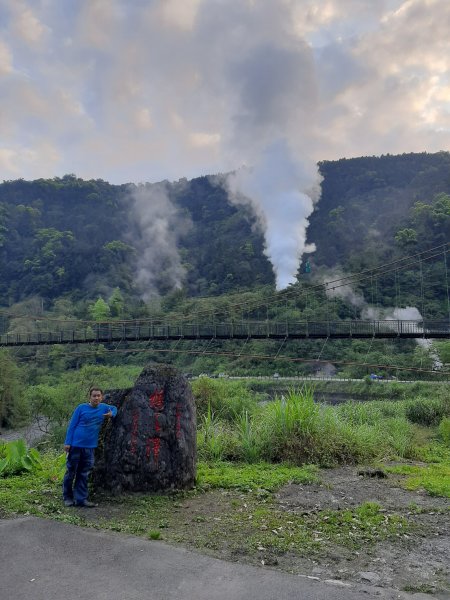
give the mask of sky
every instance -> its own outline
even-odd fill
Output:
[[[446,0],[105,0],[0,0],[0,179],[51,177],[73,172],[82,178],[102,178],[113,183],[168,180],[227,171],[250,163],[271,141],[287,143],[296,155],[308,154],[314,161],[354,156],[450,149],[450,3]]]
[[[268,256],[280,251],[280,264],[290,254],[296,260],[305,250],[305,226],[321,189],[316,161],[392,153],[450,150],[450,1],[443,0],[0,0],[0,180],[52,177],[72,173],[86,179],[103,179],[113,183],[170,181],[202,175],[234,172],[227,180],[232,201],[253,203],[266,225]],[[294,217],[298,228],[286,236],[268,226],[278,221],[282,227]],[[274,205],[286,207],[284,214],[274,210]],[[281,288],[292,275],[283,275]]]

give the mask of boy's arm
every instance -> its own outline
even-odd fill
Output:
[[[105,417],[115,417],[117,414],[117,407],[113,405],[110,405],[104,404],[105,410],[106,412],[102,415]]]
[[[82,405],[79,405],[74,411],[69,424],[66,434],[64,445],[64,448],[67,452],[72,444],[73,436],[75,428],[79,421],[81,409]]]

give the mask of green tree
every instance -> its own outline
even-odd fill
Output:
[[[124,307],[124,298],[120,290],[117,286],[113,291],[112,295],[110,296],[108,304],[109,304],[111,316],[119,318],[123,317]]]
[[[0,350],[0,426],[12,427],[21,423],[27,416],[26,406],[23,399],[23,392],[21,372],[19,368],[9,355],[6,350]]]
[[[417,243],[417,233],[415,229],[409,228],[405,228],[398,231],[395,236],[395,240],[398,245],[403,248],[407,248]]]
[[[88,309],[91,316],[95,321],[103,321],[108,320],[111,314],[110,308],[109,306],[102,297],[99,297],[95,303],[90,305]]]

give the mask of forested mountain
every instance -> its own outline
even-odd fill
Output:
[[[365,267],[372,267],[401,250],[419,252],[450,240],[450,152],[442,152],[433,154],[426,153],[349,159],[319,163],[320,171],[323,177],[321,199],[311,217],[307,240],[316,244],[317,250],[312,258],[315,263],[331,266],[339,265],[350,270],[359,271]]]
[[[92,321],[144,318],[166,321],[220,319],[237,323],[247,320],[284,322],[384,318],[397,307],[414,307],[427,319],[448,319],[448,265],[441,259],[419,266],[393,270],[354,283],[345,293],[332,294],[323,281],[410,256],[450,241],[450,153],[371,157],[320,163],[323,194],[311,217],[307,241],[316,245],[316,251],[308,256],[309,269],[299,263],[297,284],[277,293],[272,265],[264,254],[264,236],[250,207],[231,204],[218,176],[142,185],[113,185],[101,180],[84,181],[72,175],[51,179],[7,181],[0,185],[0,335],[72,328],[74,318],[91,321],[79,326],[93,329]],[[21,391],[23,379],[34,386],[30,394],[46,403],[55,401],[49,385],[87,364],[101,366],[142,366],[147,360],[170,361],[189,373],[280,374],[290,375],[317,373],[325,358],[341,376],[362,377],[374,369],[385,376],[426,377],[435,363],[436,351],[410,340],[335,340],[329,344],[311,339],[286,343],[280,357],[280,343],[272,340],[247,340],[237,348],[235,340],[216,341],[207,346],[181,340],[175,352],[164,342],[121,343],[120,349],[107,345],[27,346],[14,351],[14,361],[6,350],[0,353],[0,374],[4,380],[16,381],[18,392],[0,385],[0,425],[17,422],[16,409],[20,402],[7,400]],[[438,347],[441,363],[448,362],[449,345],[443,342]],[[20,372],[15,361],[23,361]]]
[[[48,304],[63,295],[75,300],[95,298],[99,294],[118,288],[131,297],[139,297],[140,291],[135,281],[139,236],[139,216],[134,209],[136,185],[115,186],[100,180],[82,181],[71,174],[60,178],[31,181],[8,181],[0,185],[0,305],[7,306],[37,294]],[[187,295],[219,293],[274,281],[271,265],[263,254],[263,234],[255,226],[255,217],[245,208],[228,204],[226,192],[204,176],[190,182],[164,185],[168,199],[191,225],[179,237],[179,251],[186,274],[184,284]],[[164,292],[164,274],[159,273],[160,294]],[[152,185],[145,186],[151,204]]]
[[[110,184],[101,180],[84,181],[71,174],[61,178],[8,181],[0,185],[0,306],[9,307],[30,297],[39,297],[44,308],[48,309],[61,300],[71,303],[70,310],[75,316],[86,317],[89,303],[101,296],[107,300],[117,293],[128,309],[121,316],[134,316],[142,305],[141,294],[136,275],[145,238],[139,230],[145,220],[156,223],[162,217],[149,211],[144,220],[136,207],[137,193],[147,193],[150,208],[155,189],[162,190],[178,220],[167,221],[168,230],[178,226],[176,253],[184,276],[176,294],[180,297],[209,296],[274,284],[273,268],[263,252],[264,236],[249,208],[228,203],[226,192],[216,178],[200,177],[191,181],[167,182],[142,186]],[[450,153],[442,152],[350,159],[319,163],[323,178],[321,199],[310,219],[307,241],[315,243],[317,249],[310,259],[314,269],[338,267],[349,272],[356,272],[396,257],[430,248],[450,240]],[[167,287],[163,259],[154,278],[157,293],[164,296],[174,291]],[[391,300],[387,284],[386,303]],[[444,276],[438,269],[436,278]]]

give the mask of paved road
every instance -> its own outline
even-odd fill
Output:
[[[366,586],[355,587],[334,582],[323,582],[270,570],[221,561],[169,546],[161,542],[147,541],[140,538],[82,528],[59,522],[28,517],[0,521],[0,600],[314,600],[411,599],[418,600],[433,597],[422,594],[411,595],[396,591]]]

